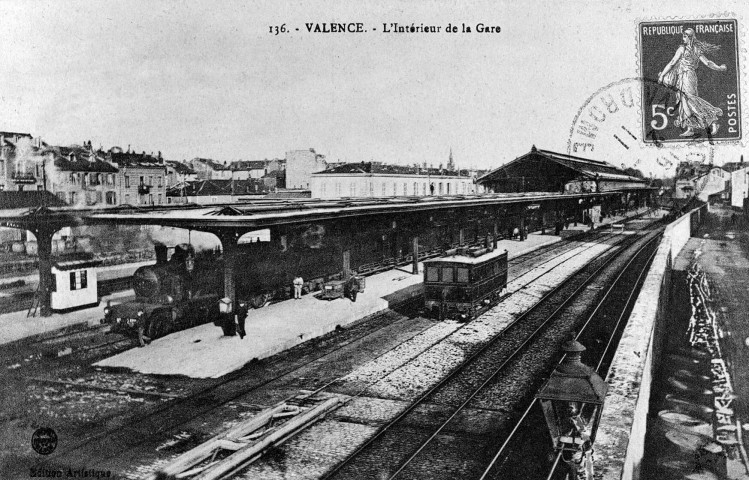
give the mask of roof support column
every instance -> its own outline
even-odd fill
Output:
[[[520,212],[520,219],[519,236],[519,240],[523,242],[526,238],[526,233],[525,229],[526,223],[526,219],[525,208],[523,207]]]
[[[37,240],[37,244],[39,264],[38,268],[39,272],[39,284],[38,289],[40,312],[41,317],[48,317],[52,315],[51,302],[51,297],[52,279],[51,266],[52,238],[56,230],[48,227],[41,226],[31,231],[33,232]]]
[[[412,273],[415,275],[419,273],[418,266],[419,260],[418,255],[419,251],[418,240],[418,236],[414,235],[412,238],[412,254],[413,258],[412,263]]]
[[[235,270],[235,266],[238,256],[238,242],[239,234],[232,230],[223,230],[217,233],[222,245],[224,268],[224,296],[228,298],[236,305],[236,293]]]

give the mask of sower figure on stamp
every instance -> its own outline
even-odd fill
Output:
[[[694,29],[686,28],[683,34],[683,44],[677,50],[673,58],[665,67],[658,77],[658,82],[676,89],[678,108],[675,125],[682,128],[686,129],[680,136],[691,136],[695,134],[694,129],[700,129],[709,130],[710,134],[714,135],[718,132],[719,126],[716,119],[723,114],[722,110],[714,106],[698,96],[698,80],[696,71],[700,61],[712,70],[723,72],[728,68],[724,65],[717,65],[704,56],[718,50],[719,46],[696,40]]]

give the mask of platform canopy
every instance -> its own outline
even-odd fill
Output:
[[[569,192],[571,186],[583,192],[600,192],[620,190],[642,189],[648,187],[645,179],[629,175],[628,173],[604,161],[592,160],[538,149],[534,146],[530,152],[478,178],[477,183],[483,185],[490,191],[497,193],[524,192]]]

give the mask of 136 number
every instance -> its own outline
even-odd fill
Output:
[[[279,26],[277,25],[273,25],[268,28],[270,29],[269,33],[277,35],[280,33],[286,33],[287,29],[285,24],[283,24]]]

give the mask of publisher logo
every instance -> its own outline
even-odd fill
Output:
[[[40,427],[32,434],[31,444],[32,448],[40,455],[49,455],[56,449],[57,443],[57,436],[55,432],[52,428],[44,427]]]

